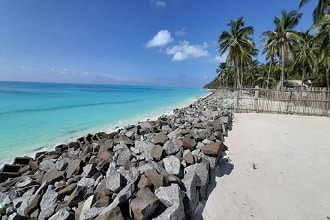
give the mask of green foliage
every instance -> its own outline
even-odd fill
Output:
[[[252,58],[257,56],[258,52],[253,41],[252,35],[254,30],[252,26],[245,26],[243,17],[233,20],[228,23],[229,31],[222,31],[218,39],[220,55],[227,54],[226,63],[220,63],[216,71],[217,75],[213,81],[205,85],[205,88],[211,89],[215,89],[223,87],[253,87],[257,85],[263,88],[275,88],[278,82],[282,82],[286,79],[311,80],[312,86],[319,87],[326,87],[330,90],[330,16],[329,12],[330,4],[330,0],[319,0],[313,14],[314,18],[314,30],[313,35],[308,32],[298,32],[293,29],[298,24],[302,14],[295,11],[286,12],[282,10],[281,17],[274,17],[274,30],[265,31],[262,35],[262,54],[265,54],[267,62],[260,64]],[[300,8],[309,0],[300,0]]]

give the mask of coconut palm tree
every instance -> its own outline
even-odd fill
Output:
[[[306,75],[307,69],[309,69],[311,74],[313,71],[314,73],[314,69],[316,69],[317,61],[316,57],[317,51],[318,48],[316,47],[315,42],[316,39],[311,35],[310,36],[309,31],[301,33],[300,34],[300,40],[298,46],[295,50],[296,50],[294,54],[294,65],[301,65],[302,67],[302,83],[304,80]]]
[[[220,35],[218,41],[220,54],[222,55],[227,52],[228,53],[226,61],[229,66],[234,66],[236,70],[237,77],[236,86],[240,89],[242,78],[241,74],[242,57],[250,51],[253,51],[253,44],[251,36],[253,35],[254,31],[253,27],[249,26],[245,27],[244,20],[243,16],[235,20],[231,20],[228,24],[231,30],[227,31],[223,31]]]
[[[278,56],[281,61],[282,70],[281,77],[281,88],[283,88],[284,76],[284,71],[285,65],[290,55],[293,44],[299,42],[299,37],[297,33],[293,29],[299,22],[302,15],[303,14],[296,11],[289,11],[291,12],[281,11],[281,17],[275,17],[273,21],[275,25],[275,31],[267,31],[262,34],[269,39],[267,45],[271,48],[275,48],[278,52]]]
[[[325,14],[329,14],[330,9],[330,0],[319,0],[314,10],[313,11],[313,20],[314,24],[318,24],[322,19]],[[299,8],[300,8],[308,2],[310,1],[308,0],[300,0]]]

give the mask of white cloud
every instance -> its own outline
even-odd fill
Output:
[[[176,31],[175,34],[175,35],[179,36],[183,36],[186,35],[186,28],[184,27],[181,29]]]
[[[190,58],[196,58],[209,56],[209,54],[207,50],[205,49],[208,47],[207,43],[203,43],[202,45],[190,45],[188,41],[182,41],[184,42],[179,42],[179,44],[172,46],[174,47],[167,48],[166,53],[166,54],[171,55],[173,55],[172,60],[173,61],[181,61]]]
[[[154,47],[158,47],[166,45],[173,41],[173,38],[171,36],[171,32],[170,32],[167,30],[160,30],[152,39],[147,42],[146,47],[149,48]]]
[[[160,0],[150,0],[151,3],[157,5],[155,6],[164,7],[168,4],[164,1]]]
[[[221,63],[226,62],[226,59],[228,54],[227,53],[223,53],[225,54],[215,56],[214,59],[215,62],[220,62]]]

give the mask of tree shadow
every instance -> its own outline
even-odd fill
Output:
[[[230,159],[227,157],[227,153],[223,152],[218,161],[217,165],[211,173],[210,176],[210,181],[208,187],[206,200],[200,201],[196,209],[192,218],[192,220],[203,220],[203,218],[202,214],[204,210],[207,200],[207,199],[212,192],[215,188],[217,184],[216,179],[217,177],[221,177],[225,175],[230,175],[232,171],[234,168],[234,164],[232,164]]]

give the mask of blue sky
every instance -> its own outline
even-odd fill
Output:
[[[56,0],[0,0],[0,80],[21,81],[67,82],[148,85],[201,87],[215,77],[215,71],[220,61],[225,57],[218,57],[217,40],[221,32],[228,29],[227,24],[229,20],[244,16],[246,25],[252,25],[255,29],[254,38],[258,47],[261,33],[266,30],[273,30],[273,16],[280,16],[280,11],[297,9],[300,0],[142,0],[100,0],[96,1]],[[304,14],[296,30],[306,30],[311,24],[311,13],[317,1],[311,1],[301,10]],[[263,62],[263,58],[259,57],[259,61]]]

